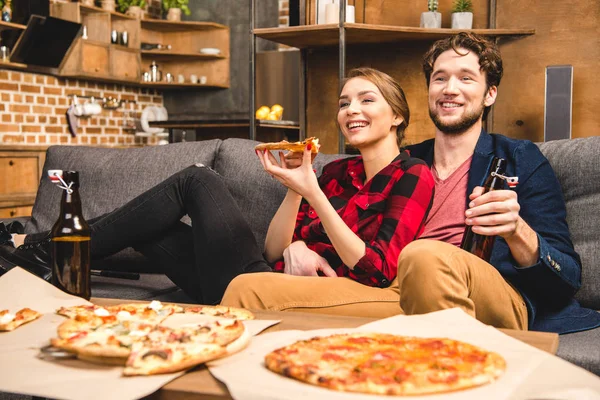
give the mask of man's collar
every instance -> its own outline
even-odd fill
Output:
[[[486,155],[492,154],[494,150],[493,145],[493,140],[491,135],[490,135],[482,128],[480,135],[475,147],[474,152],[475,154]]]

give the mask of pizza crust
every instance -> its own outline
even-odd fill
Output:
[[[162,374],[178,372],[195,366],[222,356],[226,353],[225,347],[219,345],[206,343],[193,345],[183,345],[179,344],[168,346],[163,345],[155,348],[144,348],[142,343],[136,343],[132,350],[132,354],[128,360],[126,366],[123,371],[123,376],[133,376]],[[161,353],[168,353],[166,360],[162,357]]]
[[[218,305],[216,306],[196,306],[186,307],[183,312],[187,314],[196,314],[207,315],[217,317],[227,318],[241,320],[250,320],[255,319],[254,314],[248,310],[240,308],[234,307],[224,306]]]

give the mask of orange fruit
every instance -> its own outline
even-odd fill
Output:
[[[257,109],[255,116],[256,116],[256,119],[267,119],[268,116],[271,111],[269,107],[267,106],[261,106],[261,107]]]

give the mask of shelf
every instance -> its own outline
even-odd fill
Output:
[[[414,27],[345,23],[345,38],[346,44],[374,44],[388,42],[415,41],[433,41],[451,36],[465,30],[441,28],[437,29],[429,29]],[[325,25],[309,25],[281,28],[268,28],[254,29],[254,33],[257,37],[293,47],[300,48],[338,46],[339,41],[339,26],[335,24],[327,24]],[[534,35],[535,29],[473,29],[469,31],[480,35],[496,37]]]
[[[222,55],[209,55],[197,53],[182,52],[178,52],[158,50],[142,50],[141,52],[142,56],[154,57],[158,59],[162,58],[163,59],[167,58],[171,59],[180,58],[192,58],[205,60],[218,59],[226,59],[226,57]]]
[[[0,31],[13,29],[24,30],[25,30],[26,26],[24,25],[8,22],[0,21]]]
[[[177,120],[153,121],[149,123],[151,127],[174,128],[224,128],[249,127],[250,122],[246,119],[236,119],[232,120]],[[299,130],[299,125],[297,121],[280,121],[256,120],[256,126],[264,128],[295,130]]]
[[[130,52],[131,53],[136,53],[136,54],[140,52],[139,49],[134,48],[130,47],[111,43],[110,46],[110,48],[122,51]]]
[[[6,62],[0,61],[0,69],[12,69],[23,70],[27,68],[27,65],[25,64],[10,62]]]
[[[119,12],[115,11],[110,11],[94,6],[88,6],[81,4],[79,4],[82,13],[98,13],[109,14],[113,16],[113,17],[130,20],[135,20],[138,18],[130,16],[129,16]]]
[[[195,30],[227,29],[227,26],[221,24],[209,22],[201,22],[187,21],[175,22],[160,20],[142,20],[141,25],[142,29],[147,29],[164,32],[175,32]]]
[[[185,89],[189,88],[206,89],[227,89],[230,87],[227,85],[197,84],[185,83],[181,84],[177,83],[155,82],[139,82],[138,85],[144,87],[160,89]]]

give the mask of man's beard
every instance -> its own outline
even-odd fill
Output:
[[[440,119],[439,114],[435,113],[435,109],[429,108],[429,113],[430,117],[437,128],[439,130],[444,133],[451,134],[461,134],[465,132],[470,128],[476,123],[477,123],[482,116],[485,108],[485,106],[482,101],[481,107],[470,112],[465,114],[461,119],[455,122],[451,123],[445,123]]]

